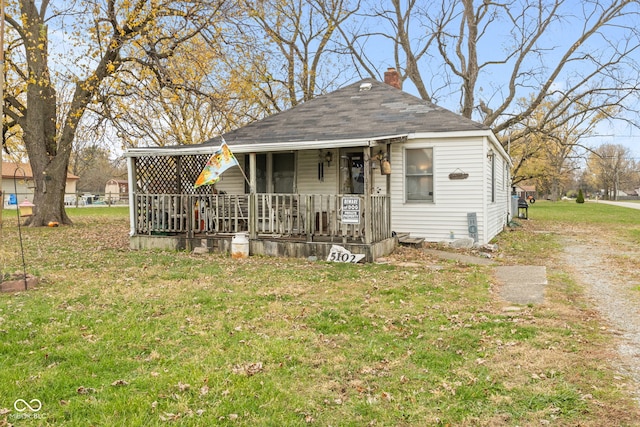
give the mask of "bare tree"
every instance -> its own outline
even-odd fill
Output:
[[[331,86],[334,80],[344,81],[343,71],[337,61],[339,57],[331,54],[335,51],[334,41],[337,29],[353,16],[359,7],[359,2],[350,0],[303,0],[293,1],[269,0],[258,2],[245,0],[243,4],[250,19],[245,21],[244,26],[260,35],[263,42],[252,46],[253,50],[260,51],[269,64],[264,74],[253,76],[262,82],[262,87],[267,89],[264,93],[266,99],[270,100],[273,111],[278,111],[311,99]]]
[[[426,2],[391,0],[373,8],[366,16],[370,26],[377,26],[377,31],[341,32],[352,57],[375,78],[371,52],[380,41],[392,42],[396,67],[407,81],[413,84],[423,99],[450,102],[464,117],[473,118],[493,128],[506,145],[508,131],[519,126],[545,102],[549,103],[547,113],[550,119],[511,135],[512,144],[519,137],[525,141],[531,132],[553,133],[557,117],[571,118],[573,112],[586,121],[616,115],[637,124],[637,93],[640,88],[638,53],[640,49],[640,4],[635,0],[593,0],[578,2],[567,0],[516,0],[505,2],[462,0],[446,0]]]

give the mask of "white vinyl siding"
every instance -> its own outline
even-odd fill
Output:
[[[338,186],[339,159],[336,150],[331,151],[333,160],[329,165],[324,159],[328,150],[318,151],[320,150],[305,150],[298,153],[297,191],[301,194],[335,194]],[[323,165],[320,171],[319,165],[321,162]]]
[[[422,237],[429,241],[449,240],[451,231],[456,238],[468,237],[467,213],[476,213],[478,221],[478,235],[483,236],[486,231],[483,219],[486,211],[484,186],[485,180],[485,164],[486,156],[483,147],[483,138],[479,137],[466,138],[457,137],[453,138],[410,140],[404,144],[393,144],[391,159],[392,165],[391,186],[392,208],[392,230],[398,232],[410,232],[411,236]],[[433,177],[434,193],[433,202],[406,202],[403,153],[418,148],[433,148]],[[467,179],[449,179],[451,173],[468,173]]]
[[[487,242],[504,229],[507,223],[510,206],[510,179],[508,162],[498,154],[497,148],[493,148],[494,154],[494,177],[491,181],[491,162],[487,162],[488,170],[487,177],[488,175],[487,187],[488,191],[487,198],[487,209],[485,219],[486,237]],[[495,192],[494,199],[491,199],[491,194],[492,188]]]
[[[244,194],[244,184],[245,180],[242,174],[240,167],[235,166],[228,169],[220,176],[220,180],[215,185],[215,189],[219,192],[224,192],[228,194]],[[240,165],[244,165],[244,159],[245,155],[235,155]],[[250,173],[247,169],[245,172],[248,178]]]

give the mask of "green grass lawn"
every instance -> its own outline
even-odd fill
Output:
[[[580,298],[579,290],[560,274],[551,279],[551,303],[507,312],[492,290],[492,268],[424,258],[418,251],[402,250],[395,256],[418,261],[408,265],[380,264],[348,265],[292,259],[252,257],[238,261],[222,255],[197,256],[184,252],[136,251],[128,250],[128,209],[118,207],[68,209],[74,226],[21,229],[27,271],[41,278],[38,290],[0,295],[0,425],[77,426],[238,426],[421,426],[438,425],[461,426],[568,426],[635,425],[640,419],[622,378],[609,364],[609,338],[601,333],[599,320]],[[531,221],[497,238],[506,262],[526,258],[546,260],[559,248],[552,235],[531,230],[586,221],[590,227],[603,225],[632,240],[640,228],[634,212],[605,205],[538,202],[529,210]],[[5,210],[0,255],[2,273],[23,270],[15,212]],[[27,410],[18,399],[42,405],[38,412]]]

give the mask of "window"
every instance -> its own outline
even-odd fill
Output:
[[[294,193],[295,169],[295,157],[294,153],[274,153],[272,156],[272,187],[274,193]]]
[[[405,152],[406,164],[405,177],[406,201],[433,201],[433,148],[423,148],[421,149],[407,149]]]
[[[294,193],[295,173],[295,157],[294,153],[275,153],[271,154],[256,154],[256,193]],[[245,170],[250,170],[250,160],[248,154],[245,158]],[[248,183],[245,182],[245,192],[248,193],[249,189]]]

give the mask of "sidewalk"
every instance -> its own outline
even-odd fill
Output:
[[[544,289],[547,284],[546,267],[542,266],[535,266],[519,265],[517,266],[496,266],[494,270],[496,279],[500,284],[499,289],[501,298],[509,303],[526,305],[531,304],[540,304],[544,302]],[[434,249],[422,249],[425,253],[439,258],[458,261],[462,263],[489,266],[495,265],[492,259]]]
[[[617,201],[599,200],[597,201],[588,201],[591,203],[599,203],[612,205],[629,208],[636,209],[640,209],[640,202],[633,202]]]

